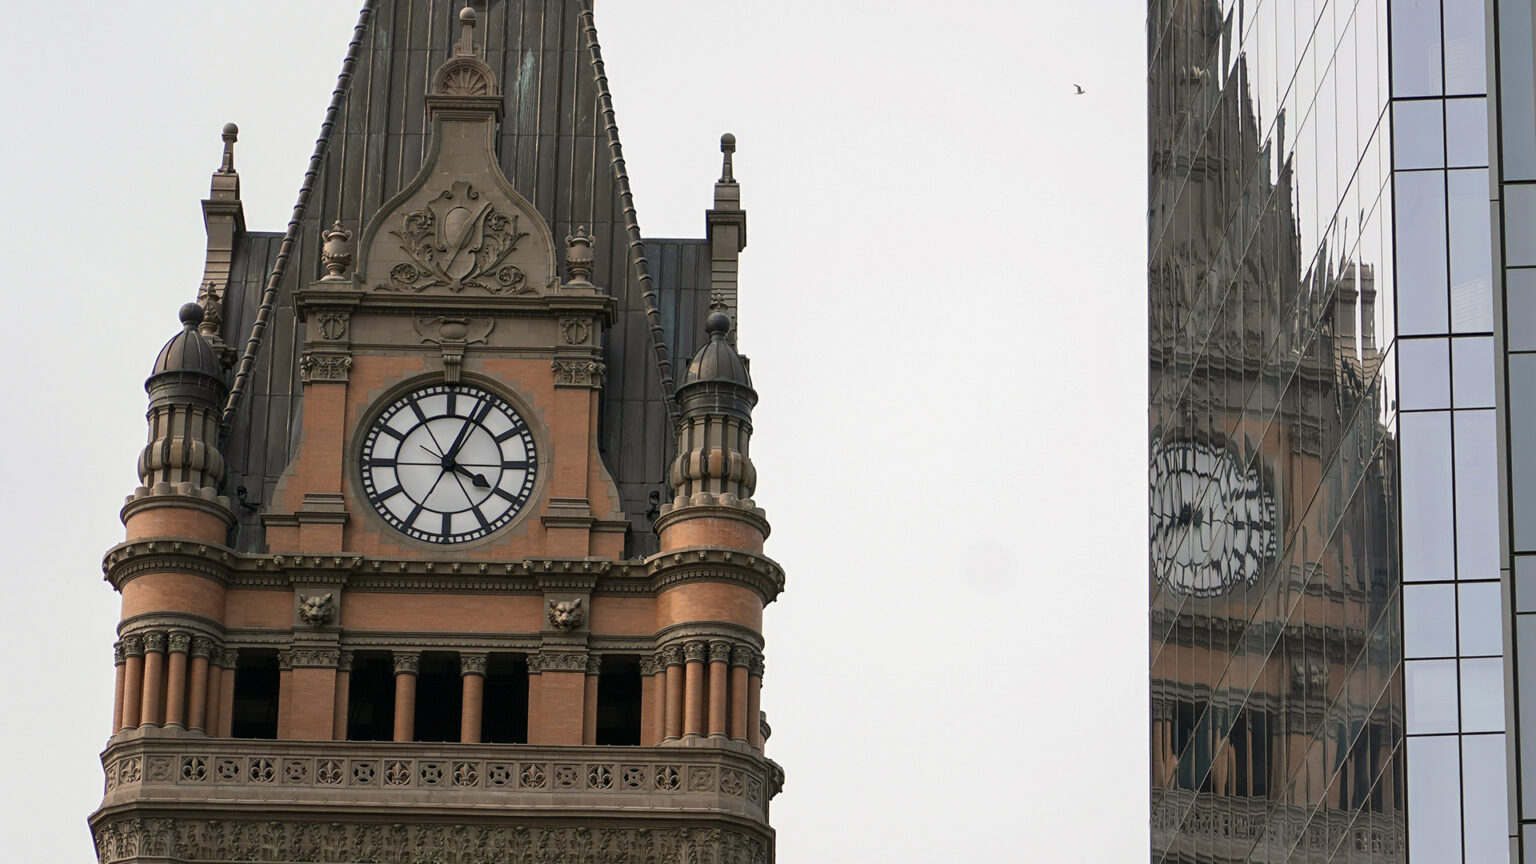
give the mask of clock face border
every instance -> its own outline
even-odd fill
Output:
[[[1149,562],[1155,584],[1180,596],[1213,599],[1223,597],[1242,587],[1253,587],[1274,565],[1282,529],[1274,479],[1260,458],[1247,467],[1234,442],[1182,437],[1167,440],[1155,435],[1149,451]],[[1195,544],[1200,529],[1183,526],[1191,518],[1198,524],[1200,517],[1220,517],[1202,532],[1212,541],[1227,544],[1224,550],[1209,549],[1196,554],[1183,543]],[[1186,474],[1198,479],[1199,500],[1187,500],[1178,476]],[[1160,483],[1153,473],[1166,469]],[[1174,536],[1182,532],[1182,543]]]
[[[523,398],[495,379],[465,373],[457,384],[450,385],[439,375],[413,378],[393,386],[362,410],[353,426],[353,435],[346,472],[358,499],[375,524],[387,528],[384,538],[413,545],[425,550],[447,551],[477,547],[504,538],[509,530],[522,523],[541,498],[548,470],[548,439],[534,411]],[[514,438],[523,438],[532,454],[526,472],[532,477],[520,485],[516,500],[504,515],[490,521],[488,529],[452,534],[433,533],[404,526],[399,514],[384,514],[364,465],[371,443],[379,433],[374,430],[383,418],[411,414],[408,399],[429,390],[425,398],[436,396],[452,388],[462,395],[465,390],[480,391],[504,404],[521,422],[521,430]],[[491,495],[499,494],[501,475],[491,482]],[[455,418],[464,419],[462,410],[457,404]],[[447,419],[447,414],[427,418],[433,421]],[[417,417],[411,424],[418,428],[422,423]],[[450,443],[442,442],[440,446],[447,449]]]

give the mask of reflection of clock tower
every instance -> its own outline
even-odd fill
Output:
[[[141,484],[122,510],[128,538],[106,554],[105,574],[123,601],[105,800],[91,821],[101,862],[772,862],[768,804],[783,775],[763,754],[761,612],[783,586],[783,572],[761,552],[769,526],[751,498],[757,480],[748,451],[755,392],[735,341],[736,257],[746,240],[728,137],[707,240],[641,240],[587,1],[407,3],[367,3],[287,235],[244,230],[231,126],[206,209],[210,243],[204,285],[149,377],[149,441],[139,462]],[[672,356],[693,358],[674,376]]]

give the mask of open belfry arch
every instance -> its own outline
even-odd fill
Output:
[[[102,862],[249,862],[766,864],[775,858],[768,808],[784,777],[764,750],[762,609],[783,590],[784,572],[762,552],[770,528],[756,502],[749,446],[756,395],[736,340],[736,271],[746,232],[729,134],[704,240],[651,240],[640,235],[589,0],[370,0],[364,5],[287,232],[251,232],[244,223],[232,123],[204,206],[209,242],[203,281],[147,379],[149,437],[138,464],[140,483],[121,510],[127,539],[107,552],[103,571],[123,598],[104,800],[89,821]]]

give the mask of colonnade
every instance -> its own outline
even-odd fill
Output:
[[[664,647],[641,665],[645,689],[649,694],[645,713],[652,722],[642,721],[642,743],[658,744],[690,737],[730,737],[761,749],[760,696],[764,668],[762,655],[752,648],[722,640],[692,640]]]
[[[229,736],[232,723],[234,672],[238,657],[237,649],[221,647],[210,638],[181,631],[152,630],[124,636],[114,647],[115,674],[113,732],[144,726],[171,727],[202,731],[215,736]]]

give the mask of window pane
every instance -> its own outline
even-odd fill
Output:
[[[1498,517],[1498,480],[1495,413],[1490,410],[1454,412],[1457,559],[1458,579],[1498,579],[1500,544]]]
[[[1389,18],[1391,26],[1392,72],[1392,91],[1395,96],[1440,95],[1441,90],[1440,0],[1394,0]]]
[[[1454,592],[1455,586],[1447,584],[1408,585],[1403,588],[1404,642],[1405,656],[1412,658],[1456,656],[1456,646]]]
[[[1486,59],[1483,0],[1443,0],[1445,89],[1448,94],[1481,94],[1486,92]]]
[[[1502,656],[1461,660],[1461,727],[1463,732],[1483,732],[1502,731],[1504,727],[1504,708],[1503,663]]]
[[[1398,343],[1399,373],[1399,408],[1406,411],[1450,408],[1450,371],[1447,339],[1401,339]]]
[[[1403,564],[1405,581],[1443,580],[1452,578],[1454,564],[1452,532],[1447,529],[1453,522],[1449,412],[1400,413],[1400,458]]]
[[[1462,780],[1466,862],[1507,862],[1509,853],[1507,785],[1505,735],[1468,735],[1462,738]],[[1418,789],[1412,789],[1409,795],[1418,794]]]
[[[1491,277],[1492,272],[1491,219],[1487,169],[1466,169],[1448,172],[1448,225],[1450,253],[1451,313],[1452,329],[1458,332],[1488,332],[1493,328]]]
[[[1398,170],[1436,168],[1443,167],[1444,123],[1441,100],[1430,100],[1394,101],[1392,105],[1393,126],[1394,168]]]
[[[1443,172],[1441,171],[1394,173],[1397,238],[1396,245],[1399,308],[1398,313],[1399,332],[1405,334],[1446,332],[1447,326],[1447,273],[1445,195]]]
[[[1414,660],[1405,662],[1406,727],[1409,735],[1457,732],[1457,660]]]
[[[1536,266],[1536,185],[1505,185],[1505,239],[1504,248],[1507,266]]]
[[[1492,655],[1502,655],[1502,614],[1499,582],[1478,582],[1459,584],[1457,611],[1460,635],[1460,652],[1463,656]],[[1412,586],[1417,587],[1439,587],[1435,586]]]
[[[1454,736],[1409,738],[1407,742],[1408,804],[1408,821],[1409,845],[1415,861],[1450,862],[1460,861],[1461,847],[1460,820],[1454,817],[1460,808],[1458,737]]]
[[[1487,100],[1483,98],[1446,100],[1446,132],[1447,164],[1451,167],[1480,167],[1489,165],[1487,110]]]
[[[1454,406],[1458,408],[1492,408],[1494,404],[1494,349],[1492,337],[1467,337],[1452,340]]]

